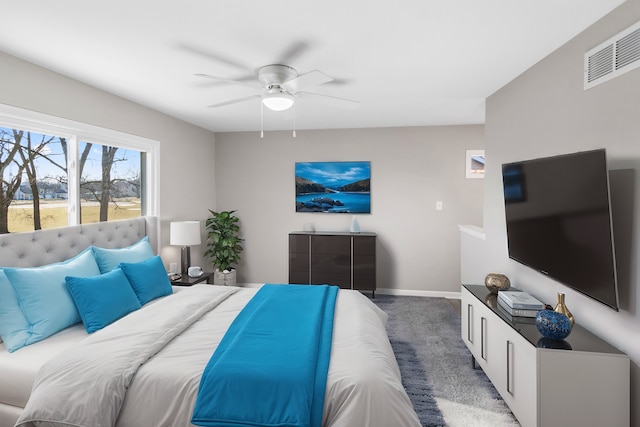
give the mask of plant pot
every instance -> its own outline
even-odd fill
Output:
[[[214,273],[214,280],[213,285],[233,286],[237,285],[236,284],[236,270],[229,270],[219,271],[217,268]]]

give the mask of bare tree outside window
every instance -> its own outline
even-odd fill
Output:
[[[0,172],[2,180],[2,184],[0,190],[0,234],[5,234],[9,232],[9,208],[21,184],[22,172],[24,168],[19,161],[15,160],[21,145],[15,143],[13,131],[0,127]]]
[[[41,192],[42,190],[42,196],[47,197],[47,181],[43,181],[41,186],[38,185],[38,169],[36,168],[37,158],[43,155],[47,146],[57,137],[43,135],[33,134],[29,132],[20,131],[13,129],[15,143],[21,148],[19,152],[29,186],[31,190],[33,205],[32,213],[33,223],[33,227],[36,231],[42,228],[42,221],[40,205]]]
[[[135,217],[141,215],[141,153],[135,150],[83,142],[80,146],[83,156],[86,154],[85,160],[82,166],[80,183],[81,195],[81,223],[98,222],[115,219]]]

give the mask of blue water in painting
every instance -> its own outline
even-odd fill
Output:
[[[328,198],[342,202],[344,206],[338,206],[328,207],[322,212],[347,213],[370,213],[370,193],[338,192],[334,193],[313,193],[296,196],[296,202],[304,203],[310,201],[315,198]]]

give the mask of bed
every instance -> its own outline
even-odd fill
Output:
[[[148,426],[190,426],[202,375],[216,349],[223,341],[228,328],[261,289],[202,285],[190,287],[172,287],[171,292],[153,298],[136,309],[89,335],[84,320],[10,353],[4,343],[0,344],[0,427],[13,426],[20,419],[21,426],[50,424],[32,422],[48,411],[61,412],[71,423],[99,412],[101,419],[88,421],[86,425]],[[419,422],[400,380],[400,373],[385,331],[386,315],[365,296],[356,291],[340,290],[336,299],[328,370],[322,411],[322,425],[327,427],[368,426],[420,426]],[[157,252],[157,218],[144,217],[135,219],[0,236],[0,267],[26,268],[47,265],[81,257],[92,246],[109,249],[136,247],[143,239]],[[124,355],[134,360],[137,369],[129,374],[125,386],[108,374]],[[65,382],[61,389],[44,382],[52,377]],[[251,401],[241,402],[248,409],[258,405]],[[107,383],[102,391],[95,378]],[[14,269],[4,268],[7,275]]]

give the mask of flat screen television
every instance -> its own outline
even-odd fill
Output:
[[[502,169],[509,257],[618,311],[618,297],[608,175],[605,149],[596,150],[503,164]]]

